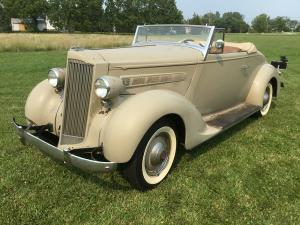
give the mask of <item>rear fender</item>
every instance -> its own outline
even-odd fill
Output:
[[[186,129],[185,142],[186,148],[195,147],[199,142],[199,133],[205,130],[206,126],[199,111],[183,96],[171,91],[163,90],[153,90],[130,97],[113,110],[101,132],[100,139],[103,145],[104,156],[110,161],[120,163],[125,163],[130,160],[142,138],[152,125],[161,118],[167,115],[175,114],[182,118]]]
[[[280,77],[277,70],[271,65],[269,64],[264,64],[260,69],[257,74],[252,85],[249,93],[245,102],[252,105],[256,105],[262,107],[263,105],[263,96],[265,92],[267,85],[271,80],[276,82],[272,85],[276,85],[276,93],[274,93],[276,97],[279,96],[280,88]]]

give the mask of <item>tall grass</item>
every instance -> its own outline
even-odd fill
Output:
[[[130,35],[117,35],[95,34],[0,34],[0,52],[12,52],[35,51],[43,51],[62,50],[66,50],[72,47],[91,48],[104,48],[117,47],[129,45],[132,41],[133,37]]]

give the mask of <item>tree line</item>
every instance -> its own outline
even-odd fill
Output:
[[[132,33],[138,24],[179,24],[183,23],[192,24],[200,24],[215,25],[216,27],[225,28],[227,32],[237,33],[252,32],[279,32],[300,31],[300,27],[298,21],[289,19],[288,17],[278,17],[271,19],[268,15],[264,14],[255,17],[250,26],[246,23],[242,14],[238,12],[227,12],[222,15],[218,12],[201,15],[195,14],[189,19],[185,20],[181,11],[177,8],[175,0],[37,0],[33,1],[29,0],[0,0],[0,31],[11,31],[10,18],[23,18],[25,24],[28,31],[37,31],[37,23],[40,18],[48,18],[56,29],[60,31],[71,32],[77,31],[84,32],[105,32]]]
[[[248,32],[249,28],[250,28],[248,24],[244,21],[244,16],[238,12],[229,12],[225,13],[222,15],[218,12],[214,13],[208,13],[202,16],[198,15],[199,14],[194,14],[192,18],[187,20],[187,23],[192,24],[202,24],[213,25],[220,28],[225,28],[227,32],[232,33],[241,33]]]
[[[262,14],[256,17],[255,17],[253,21],[252,22],[252,26],[255,31],[260,33],[265,32],[265,33],[272,32],[300,32],[300,25],[299,21],[295,20],[291,20],[290,18],[286,17],[277,17],[272,19],[266,14]]]
[[[192,18],[187,20],[188,23],[193,24],[204,24],[213,25],[221,28],[225,28],[227,32],[235,33],[256,32],[260,33],[265,32],[265,33],[272,32],[300,32],[300,25],[299,21],[295,20],[291,20],[290,18],[286,17],[277,17],[272,19],[266,14],[262,14],[255,17],[251,23],[251,26],[245,22],[243,15],[238,12],[227,12],[222,15],[218,12],[214,13],[208,13],[202,16],[198,15],[199,14],[194,14]]]
[[[0,0],[0,4],[4,7],[0,7],[0,27],[6,31],[9,27],[10,18],[23,18],[28,30],[33,31],[37,31],[37,23],[39,18],[48,18],[51,22],[58,30],[72,32],[76,31],[87,32],[109,32],[130,33],[134,31],[137,24],[179,23],[183,23],[183,13],[177,8],[175,0],[37,0],[33,1],[29,0]]]

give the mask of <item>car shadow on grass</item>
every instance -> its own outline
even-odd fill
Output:
[[[134,190],[130,185],[121,175],[120,168],[115,171],[110,173],[104,174],[98,174],[86,172],[71,166],[67,166],[67,169],[73,174],[77,174],[75,175],[79,176],[88,182],[94,184],[98,187],[102,189],[108,190],[123,191],[130,191]]]
[[[80,177],[89,183],[92,183],[98,187],[107,190],[126,191],[130,191],[134,190],[126,180],[121,176],[121,172],[119,168],[115,171],[107,173],[95,173],[87,172],[68,164],[66,164],[59,160],[52,158],[50,159],[55,162],[55,165],[61,166],[63,170],[67,170],[71,173],[69,174],[74,174],[79,177]],[[46,153],[40,152],[42,154],[46,157],[48,158],[49,157]]]

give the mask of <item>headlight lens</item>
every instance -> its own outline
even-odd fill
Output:
[[[96,80],[96,95],[101,98],[103,99],[107,98],[109,94],[110,88],[108,80],[107,80],[103,77]]]
[[[54,68],[50,70],[49,69],[48,78],[49,84],[54,88],[58,89],[59,90],[64,88],[65,80],[65,70],[60,68]]]
[[[55,88],[57,87],[58,81],[58,77],[56,73],[52,70],[50,70],[48,76],[48,80],[51,86]]]
[[[125,90],[122,79],[118,77],[108,76],[102,76],[96,80],[95,87],[95,91],[97,96],[104,100],[116,98],[118,96]]]

